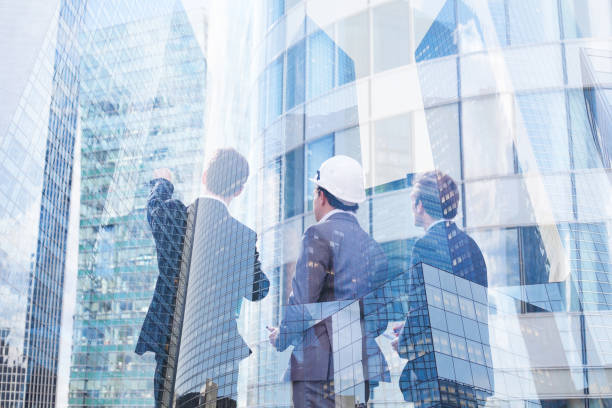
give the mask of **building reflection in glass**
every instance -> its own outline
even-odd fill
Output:
[[[188,208],[180,261],[167,281],[175,296],[158,320],[163,339],[151,340],[169,358],[162,371],[163,405],[261,407],[291,407],[292,383],[285,376],[295,344],[280,352],[270,345],[266,326],[279,327],[291,294],[302,234],[315,224],[312,177],[327,158],[342,155],[354,158],[363,166],[367,195],[355,215],[361,229],[383,250],[387,263],[387,278],[357,296],[372,307],[362,317],[353,298],[323,311],[323,302],[308,303],[303,314],[378,327],[368,346],[381,352],[389,375],[369,390],[369,406],[608,406],[612,392],[612,321],[610,142],[610,70],[612,4],[606,0],[491,0],[371,1],[275,0],[208,2],[205,14],[188,1],[90,2],[85,9],[63,1],[18,103],[6,102],[12,115],[0,136],[0,291],[3,300],[0,316],[0,391],[12,405],[39,398],[42,405],[55,401],[53,379],[63,300],[74,299],[74,293],[62,293],[68,194],[79,177],[79,256],[69,401],[70,406],[153,406],[156,362],[153,353],[135,354],[139,332],[153,299],[160,268],[145,209],[154,168],[171,168],[176,198],[189,205],[198,195],[205,156],[226,145],[245,154],[251,176],[227,212],[250,232],[216,231],[212,209],[204,198]],[[434,240],[420,224],[411,199],[417,193],[418,175],[438,170],[456,183],[456,215],[433,226],[440,236]],[[351,407],[365,403],[366,377],[351,363],[334,377],[334,405]],[[253,282],[211,278],[194,270],[241,271],[259,262],[269,281],[266,296],[243,296]],[[354,341],[350,330],[332,328],[341,365]],[[80,132],[82,172],[70,179],[72,138]],[[469,272],[461,271],[463,247],[476,247],[482,255]],[[244,242],[244,254],[205,256],[209,248],[223,249]],[[79,41],[74,35],[82,11],[85,17]],[[303,318],[306,331],[320,322]]]

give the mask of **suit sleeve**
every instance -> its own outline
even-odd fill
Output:
[[[150,305],[137,342],[136,353],[141,354],[147,351],[151,351],[157,354],[164,355],[164,346],[168,340],[167,336],[170,330],[170,318],[174,311],[174,298],[176,291],[177,279],[186,219],[186,209],[180,201],[172,199],[173,186],[169,181],[162,179],[151,180],[152,189],[147,202],[147,219],[151,229],[156,246],[158,269],[159,273]]]
[[[261,263],[259,260],[259,253],[256,246],[256,236],[253,232],[254,237],[251,251],[253,252],[252,262],[248,262],[248,267],[253,264],[253,270],[247,271],[248,275],[247,280],[249,282],[247,292],[242,296],[251,301],[258,301],[263,299],[268,293],[270,284],[269,280],[261,268]]]
[[[316,230],[312,227],[305,232],[302,241],[302,248],[296,266],[296,271],[292,283],[292,293],[289,298],[288,305],[284,308],[277,345],[278,351],[283,351],[290,345],[294,345],[302,339],[306,328],[306,321],[310,320],[310,316],[305,316],[305,310],[303,305],[315,303],[319,301],[323,288],[329,272],[332,268],[329,262],[332,258],[331,249],[329,243],[317,234]]]
[[[168,226],[180,226],[179,223],[184,223],[186,214],[186,207],[178,200],[172,199],[173,189],[173,185],[170,181],[159,178],[151,181],[152,189],[147,202],[147,219],[157,244],[165,237]]]
[[[401,358],[408,358],[409,342],[411,341],[410,332],[411,317],[410,308],[410,300],[411,296],[414,296],[416,288],[415,269],[415,265],[423,261],[418,241],[411,253],[410,261],[408,265],[409,269],[403,276],[403,282],[404,292],[398,298],[398,304],[396,308],[403,311],[405,318],[404,326],[399,335],[398,348],[398,353]]]
[[[369,293],[363,299],[366,329],[370,337],[377,337],[386,330],[388,323],[390,314],[389,307],[393,299],[389,297],[389,286],[387,282],[389,275],[388,261],[384,253],[377,245],[371,252],[371,264],[369,268],[373,274],[372,283]]]

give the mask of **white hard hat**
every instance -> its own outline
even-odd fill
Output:
[[[316,185],[324,189],[346,204],[356,204],[364,202],[366,198],[363,171],[361,165],[355,159],[342,155],[337,155],[326,160],[320,167],[315,178],[311,179]]]

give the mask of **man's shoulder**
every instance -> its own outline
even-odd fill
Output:
[[[318,239],[322,239],[328,241],[337,240],[337,236],[349,237],[354,242],[372,242],[378,245],[371,237],[359,224],[354,215],[346,213],[335,214],[324,222],[314,224],[306,229],[302,238],[307,240]]]
[[[427,231],[424,235],[417,239],[414,245],[417,248],[427,248],[433,245],[448,245],[448,236],[446,230],[441,223],[439,228],[437,225]]]
[[[333,224],[329,224],[326,222],[321,223],[317,223],[308,227],[304,232],[302,238],[303,242],[311,242],[316,241],[327,242],[331,241],[332,234],[333,228]]]
[[[247,236],[250,237],[257,236],[257,233],[252,229],[235,218],[233,216],[229,215],[228,220],[236,230],[242,234]]]

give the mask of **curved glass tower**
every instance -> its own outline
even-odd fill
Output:
[[[544,405],[598,403],[610,392],[609,379],[611,362],[599,336],[610,332],[610,202],[609,153],[610,25],[612,7],[608,2],[540,1],[527,2],[442,0],[438,1],[361,1],[328,3],[321,1],[263,1],[253,25],[255,46],[252,154],[257,167],[258,194],[264,197],[254,216],[260,235],[261,254],[272,282],[270,296],[255,307],[246,324],[262,346],[245,369],[245,406],[291,406],[290,384],[280,381],[288,356],[265,345],[265,323],[277,324],[288,297],[300,249],[300,234],[315,222],[312,208],[313,177],[324,159],[341,154],[356,158],[364,167],[368,199],[357,212],[359,222],[386,251],[392,276],[401,277],[409,267],[411,249],[424,231],[415,225],[410,196],[419,173],[436,169],[451,176],[457,183],[461,200],[455,222],[474,239],[485,258],[488,282],[488,329],[483,330],[482,321],[442,306],[445,331],[439,328],[430,309],[427,314],[429,328],[420,339],[430,346],[421,353],[432,353],[432,361],[416,370],[411,385],[421,393],[400,391],[405,360],[393,352],[384,334],[377,339],[390,366],[391,382],[376,386],[368,400],[376,406],[402,405],[408,400],[420,406],[461,405],[520,402]],[[356,377],[351,377],[352,388],[341,388],[336,377],[336,404],[360,404]],[[473,322],[481,324],[478,342],[469,335]],[[457,319],[461,328],[450,332]],[[390,323],[386,336],[394,337]],[[404,320],[395,314],[389,320]]]

